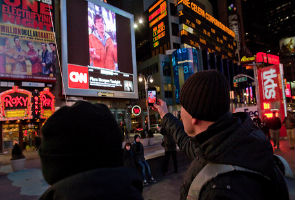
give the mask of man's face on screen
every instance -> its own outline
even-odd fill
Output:
[[[100,34],[104,34],[104,22],[102,18],[98,19],[96,19],[95,24],[95,26],[97,30]]]

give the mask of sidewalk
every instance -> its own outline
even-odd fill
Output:
[[[39,197],[49,186],[44,179],[41,172],[41,164],[37,152],[24,152],[28,159],[25,165],[25,170],[16,172],[12,172],[9,162],[10,155],[5,155],[7,156],[0,155],[0,160],[7,164],[0,166],[0,199],[11,200],[37,200]],[[145,156],[151,166],[153,174],[158,181],[157,183],[148,186],[144,188],[143,195],[145,199],[150,200],[169,199],[173,200],[179,199],[179,188],[182,183],[184,172],[189,164],[189,162],[185,157],[183,152],[179,152],[178,160],[180,173],[176,174],[172,174],[172,162],[170,162],[168,176],[163,177],[160,172],[162,160],[164,154],[164,150],[159,143],[145,147]],[[289,163],[294,173],[295,173],[295,157],[294,150],[289,150],[288,140],[280,140],[280,150],[276,150],[275,153],[284,157]]]

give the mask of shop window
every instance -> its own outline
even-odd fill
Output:
[[[19,124],[3,124],[2,127],[2,131],[3,143],[4,151],[5,151],[12,148],[14,143],[19,143]]]

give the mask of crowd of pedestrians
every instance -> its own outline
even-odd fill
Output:
[[[290,149],[294,149],[295,139],[295,118],[293,113],[289,110],[287,113],[287,117],[285,117],[283,121],[278,117],[278,113],[273,111],[271,119],[266,117],[267,116],[263,116],[263,118],[261,121],[258,115],[255,115],[253,122],[256,127],[261,129],[264,133],[266,137],[270,140],[272,139],[273,143],[273,147],[278,150],[280,149],[280,132],[282,125],[285,126],[289,143],[289,145]]]

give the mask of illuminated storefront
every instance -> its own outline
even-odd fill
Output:
[[[34,90],[33,92],[26,90],[17,88],[19,86],[15,86],[11,89],[0,93],[0,127],[1,131],[0,138],[0,152],[5,152],[12,147],[14,143],[19,143],[24,146],[28,145],[33,146],[35,142],[35,138],[40,136],[40,129],[43,123],[55,110],[55,98],[53,94],[46,88],[42,91]]]

